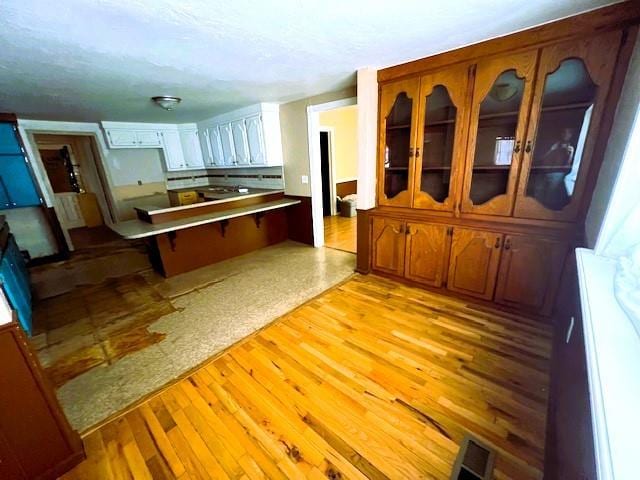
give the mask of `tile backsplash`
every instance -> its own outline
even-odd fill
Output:
[[[265,167],[263,168],[247,168],[196,170],[184,172],[166,172],[166,179],[167,189],[180,188],[196,187],[208,185],[240,185],[255,188],[284,189],[284,180],[282,167]]]

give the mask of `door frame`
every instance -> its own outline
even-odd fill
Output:
[[[45,134],[89,137],[93,139],[90,145],[93,158],[105,199],[104,205],[99,201],[104,220],[107,227],[119,221],[115,199],[113,195],[114,183],[110,175],[107,159],[109,155],[109,150],[99,124],[95,123],[49,121],[43,120],[32,120],[18,119],[18,130],[23,141],[26,155],[32,166],[36,179],[41,190],[46,207],[53,208],[59,221],[61,215],[57,208],[53,189],[49,181],[47,173],[38,151],[39,147],[34,137],[35,134]],[[69,250],[74,250],[74,246],[67,229],[61,228]]]
[[[308,148],[310,172],[310,181],[312,212],[313,236],[314,247],[322,247],[324,244],[324,228],[322,198],[322,189],[321,160],[319,138],[320,125],[319,116],[320,112],[326,111],[348,106],[357,105],[357,97],[352,97],[314,105],[307,106],[307,120]]]
[[[335,132],[335,127],[330,127],[320,126],[318,130],[318,136],[323,132],[328,134],[329,175],[329,182],[330,188],[329,192],[331,200],[336,198],[336,187],[335,164],[335,144],[334,140]],[[337,213],[336,201],[332,201],[330,204],[330,212],[331,216],[335,216]]]

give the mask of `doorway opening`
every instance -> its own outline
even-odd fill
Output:
[[[311,167],[311,185],[314,237],[314,245],[328,247],[355,253],[357,225],[355,207],[357,191],[357,107],[355,98],[351,98],[308,107],[309,140]]]
[[[112,209],[105,191],[105,180],[96,160],[94,140],[91,136],[75,135],[35,134],[34,139],[55,199],[55,210],[61,227],[66,233],[71,248],[82,249],[101,245],[117,240],[118,236],[105,225],[113,221]]]

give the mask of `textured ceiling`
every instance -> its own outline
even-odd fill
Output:
[[[173,122],[193,121],[259,101],[289,101],[355,84],[355,70],[364,66],[383,67],[498,36],[611,3],[603,0],[298,0],[0,0],[0,111],[10,111],[27,118],[88,121],[113,120]],[[151,103],[148,97],[164,94],[182,96],[183,102],[174,112],[165,112]]]

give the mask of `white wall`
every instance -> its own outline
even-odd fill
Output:
[[[165,182],[165,175],[163,169],[163,157],[160,149],[110,149],[107,158],[107,167],[110,171],[114,186],[133,185],[137,185],[138,180],[143,183]]]
[[[337,183],[357,179],[358,157],[357,132],[357,125],[358,109],[357,105],[353,105],[326,111],[319,112],[319,122],[321,127],[332,129],[333,134],[331,139],[333,152],[336,156],[332,159],[334,180]]]
[[[364,68],[357,71],[358,111],[358,188],[357,209],[369,209],[375,207],[376,199],[376,181],[377,149],[378,95],[377,72],[374,68]]]
[[[356,97],[356,88],[352,88],[324,94],[285,104],[280,106],[280,117],[284,164],[285,192],[290,195],[311,197],[311,188],[310,183],[304,185],[301,181],[301,177],[305,175],[310,178],[310,166],[307,119],[307,106],[320,104],[343,99]]]
[[[32,258],[43,257],[57,253],[57,245],[46,218],[41,207],[28,207],[23,208],[0,210],[0,214],[5,216],[11,232],[15,236],[16,242],[20,250],[27,250]]]
[[[587,245],[591,248],[595,246],[609,204],[612,193],[629,140],[640,99],[640,36],[636,42],[621,94],[599,176],[585,222],[585,230]],[[625,216],[625,204],[621,203],[611,214],[620,217]],[[630,190],[630,194],[638,194],[638,184],[634,189]],[[640,180],[640,176],[632,179],[637,185]]]

